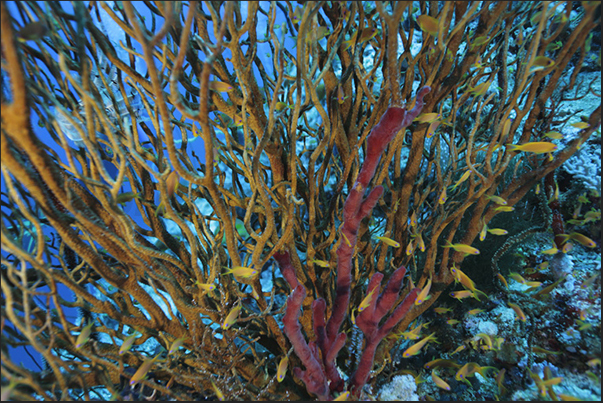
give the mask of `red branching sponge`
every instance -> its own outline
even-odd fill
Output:
[[[344,382],[336,368],[336,356],[346,341],[346,336],[340,329],[350,307],[352,257],[361,220],[368,216],[383,193],[383,186],[375,186],[365,198],[364,193],[373,177],[380,158],[389,143],[399,131],[410,124],[420,113],[424,105],[423,97],[430,91],[430,87],[426,86],[419,90],[414,108],[407,112],[405,108],[389,107],[380,121],[372,130],[367,139],[366,157],[356,181],[344,204],[342,234],[344,239],[337,250],[338,261],[337,270],[336,296],[329,321],[325,321],[326,302],[321,297],[312,303],[313,325],[316,340],[309,343],[304,339],[299,321],[300,309],[306,294],[304,286],[299,283],[287,252],[275,253],[274,257],[293,291],[288,300],[285,315],[283,319],[284,331],[306,369],[294,368],[293,372],[305,383],[307,390],[321,400],[329,400],[332,392],[341,392],[344,387]],[[372,368],[376,350],[381,340],[391,332],[407,313],[416,299],[419,289],[413,288],[381,326],[378,325],[398,300],[403,278],[406,271],[403,266],[393,273],[379,297],[372,300],[368,307],[361,312],[355,321],[365,336],[365,345],[358,368],[350,379],[349,388],[356,397],[364,385]],[[383,274],[375,273],[370,280],[367,292],[376,291],[381,285]]]

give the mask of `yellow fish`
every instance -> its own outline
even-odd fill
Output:
[[[466,349],[468,347],[464,344],[462,344],[454,350],[450,355],[453,355],[462,351]]]
[[[134,374],[130,380],[130,385],[132,386],[144,379],[145,379],[149,371],[161,353],[159,353],[152,359],[147,357]]]
[[[221,327],[225,330],[229,329],[236,321],[241,310],[241,304],[237,303],[231,310],[230,312],[225,319]]]
[[[509,307],[511,307],[515,312],[517,316],[517,317],[516,321],[518,319],[524,322],[527,320],[527,319],[524,313],[519,306],[513,303],[509,302],[508,303]]]
[[[218,398],[219,401],[224,401],[225,399],[225,397],[223,393],[211,379],[212,388],[213,388],[217,398]]]
[[[487,224],[484,223],[481,231],[480,232],[479,236],[479,240],[482,241],[484,240],[487,234],[487,230],[488,228]]]
[[[441,123],[438,119],[430,124],[427,130],[426,138],[432,138],[435,133],[435,131],[440,124]]]
[[[277,373],[277,380],[279,383],[283,381],[285,377],[287,371],[288,363],[289,360],[287,356],[284,356],[280,361],[278,366]]]
[[[508,202],[504,199],[498,196],[494,195],[486,195],[485,197],[490,200],[499,205],[506,205],[507,203]]]
[[[400,247],[400,244],[390,238],[383,236],[376,236],[375,238],[390,246],[397,248]]]
[[[550,131],[546,133],[542,136],[547,137],[556,140],[560,140],[564,137],[563,134],[560,133],[555,131]]]
[[[488,229],[487,231],[495,235],[504,235],[508,234],[508,231],[504,229],[496,228],[492,228],[494,229]]]
[[[428,342],[433,341],[437,343],[435,336],[434,337],[435,332],[427,336],[407,349],[403,352],[403,357],[406,358],[418,354],[423,346]]]
[[[87,343],[90,338],[92,332],[92,328],[94,324],[94,322],[92,321],[82,329],[76,340],[76,345],[75,343],[76,350],[81,348],[85,343]]]
[[[434,37],[438,35],[438,31],[439,21],[435,18],[428,15],[421,15],[416,17],[416,21],[422,31],[426,32]]]
[[[509,275],[509,277],[518,282],[522,284],[525,284],[526,282],[526,280],[519,274],[515,272],[511,272]]]
[[[364,299],[362,301],[358,308],[358,312],[361,312],[368,307],[372,303],[374,294],[378,288],[379,287],[375,287],[372,291],[368,293]]]
[[[120,356],[121,355],[130,350],[137,336],[137,335],[136,331],[135,333],[125,339],[120,347],[119,352]]]
[[[341,84],[339,84],[337,90],[337,100],[339,104],[343,104],[345,100],[345,95],[343,87]]]
[[[434,312],[438,313],[439,314],[443,314],[447,312],[451,312],[452,310],[452,308],[440,307],[436,307],[435,309],[434,307]]]
[[[556,144],[548,142],[530,142],[519,145],[515,144],[507,144],[506,147],[512,151],[516,151],[531,152],[537,154],[545,153],[549,153],[554,151],[558,148]]]
[[[461,322],[455,319],[449,319],[445,322],[447,322],[447,324],[452,326],[457,324]]]
[[[420,233],[416,236],[417,240],[417,246],[418,246],[420,251],[424,252],[426,249],[425,244]]]
[[[216,288],[215,284],[200,283],[199,281],[196,281],[194,284],[198,286],[200,290],[206,291],[207,292],[212,291]]]
[[[576,241],[580,243],[584,246],[591,248],[595,248],[597,246],[595,242],[593,240],[586,236],[582,234],[575,232],[573,232],[568,235],[564,234],[558,235],[564,239],[563,243],[564,242],[566,242],[571,239]]]
[[[508,288],[508,284],[505,278],[499,273],[497,273],[497,276],[498,278],[505,287],[506,288]]]
[[[489,81],[482,83],[473,88],[470,88],[470,92],[474,93],[477,96],[483,95],[488,89],[492,83]]]
[[[429,278],[425,286],[419,294],[418,294],[414,303],[415,305],[419,305],[426,301],[426,300],[430,299],[431,295],[429,295],[430,288],[432,283],[432,279],[430,278]]]
[[[175,339],[171,346],[168,352],[168,355],[173,353],[179,349],[183,344],[186,339],[186,337]]]
[[[473,292],[477,291],[476,290],[475,283],[463,272],[460,269],[456,268],[455,264],[453,262],[453,266],[450,269],[451,273],[455,279],[455,282],[459,282],[467,289]]]
[[[540,253],[549,255],[553,255],[559,252],[559,251],[556,247],[552,247],[552,248],[542,251]]]
[[[377,35],[377,29],[374,27],[365,27],[362,31],[358,43],[359,44],[363,43],[371,39]],[[358,31],[355,31],[353,35],[347,40],[343,42],[344,50],[355,44]]]
[[[126,193],[122,193],[118,194],[115,200],[117,204],[124,204],[134,199],[135,198],[139,198],[140,200],[140,192],[124,192]]]
[[[222,275],[226,275],[231,273],[236,277],[240,277],[246,279],[251,279],[258,275],[258,271],[255,270],[249,267],[237,266],[236,266],[231,269],[224,267],[227,271],[228,272],[222,274]]]
[[[555,63],[553,60],[545,56],[539,56],[535,57],[530,69],[531,73],[532,72],[545,69],[554,65]]]
[[[419,123],[431,123],[437,120],[440,115],[438,113],[434,112],[435,113],[424,113],[420,115],[416,118],[413,120]]]
[[[410,218],[410,223],[411,227],[416,227],[417,225],[417,218],[416,213],[414,210]]]
[[[494,209],[495,211],[499,211],[506,212],[514,211],[514,207],[510,206],[499,206]]]
[[[444,204],[446,202],[447,198],[447,194],[446,187],[444,187],[438,199],[438,203],[440,204]]]
[[[590,127],[590,124],[589,124],[585,122],[579,122],[570,124],[572,126],[579,129],[584,129]]]
[[[445,390],[449,391],[451,390],[450,385],[443,380],[443,379],[436,375],[435,370],[432,370],[431,375],[432,380],[433,380],[436,385],[437,386]]]
[[[453,244],[451,243],[447,240],[448,245],[443,246],[441,247],[448,248],[453,248],[455,251],[464,253],[469,254],[477,255],[480,254],[479,250],[469,245],[457,243],[458,244]]]
[[[485,312],[483,311],[485,310],[477,308],[475,309],[469,310],[467,313],[470,315],[475,315],[481,313]]]
[[[454,291],[450,293],[450,297],[451,295],[452,297],[460,300],[468,297],[472,297],[479,300],[474,292],[473,292],[469,290],[462,290],[460,291]]]
[[[332,400],[335,401],[346,401],[348,398],[350,394],[350,392],[348,391],[346,391],[342,393],[334,399]]]
[[[471,170],[467,169],[465,172],[453,186],[451,189],[451,191],[455,189],[457,187],[462,183],[468,179],[471,173]]]
[[[286,108],[290,108],[294,105],[285,104],[287,103],[280,101],[276,103],[275,107],[276,111],[280,112]]]
[[[313,259],[315,260],[311,260],[307,263],[313,263],[321,267],[326,268],[330,267],[330,263],[323,260]]]
[[[210,81],[209,84],[209,89],[218,92],[229,92],[233,90],[234,89],[230,84],[218,81]]]

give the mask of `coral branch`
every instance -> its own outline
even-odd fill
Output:
[[[375,173],[378,162],[388,144],[403,128],[411,123],[421,111],[423,104],[423,98],[431,89],[426,86],[419,91],[414,108],[408,112],[403,108],[391,107],[386,110],[380,121],[372,130],[367,139],[366,157],[356,181],[344,203],[342,233],[342,239],[337,250],[338,259],[336,289],[336,295],[329,321],[325,323],[326,303],[321,297],[312,303],[313,317],[313,329],[317,340],[309,343],[304,340],[299,322],[299,311],[306,292],[295,276],[295,270],[291,264],[288,252],[281,252],[274,255],[286,280],[294,290],[288,299],[286,312],[283,321],[285,332],[306,370],[295,368],[294,372],[305,384],[308,391],[323,400],[329,396],[329,391],[342,391],[344,385],[336,367],[336,356],[347,340],[345,334],[339,331],[348,312],[351,290],[351,276],[352,258],[361,221],[368,216],[384,192],[383,186],[375,186],[364,199],[363,195]],[[380,321],[393,306],[399,297],[403,278],[406,271],[403,266],[393,273],[382,294],[369,303],[368,307],[359,314],[357,322],[366,339],[365,348],[358,367],[350,384],[350,389],[357,394],[366,382],[373,365],[375,352],[380,342],[400,321],[409,310],[415,299],[419,289],[413,289],[385,322],[382,327],[378,327]],[[383,274],[375,273],[370,280],[367,293],[376,292],[383,278]]]

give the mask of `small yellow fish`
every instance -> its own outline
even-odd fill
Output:
[[[334,399],[332,400],[335,401],[346,401],[348,398],[350,394],[350,392],[348,391],[346,391],[342,393]]]
[[[486,195],[485,197],[490,200],[499,205],[506,205],[507,203],[508,202],[504,199],[498,196],[494,195]]]
[[[363,299],[358,308],[358,312],[361,312],[369,306],[370,306],[373,300],[373,297],[378,288],[379,287],[375,287],[372,291],[368,293],[364,299]]]
[[[158,353],[155,357],[151,359],[152,358],[147,357],[140,366],[131,378],[130,381],[130,385],[132,386],[144,379],[145,379],[148,373],[157,359],[161,353]]]
[[[468,347],[464,344],[462,344],[454,350],[450,355],[453,355],[462,351],[466,349]]]
[[[400,333],[400,335],[404,337],[406,339],[415,340],[419,338],[421,334],[421,329],[426,326],[432,322],[425,322],[416,326],[411,330]]]
[[[125,339],[120,347],[119,351],[119,355],[121,355],[125,353],[130,350],[137,336],[137,335],[136,331],[135,333],[129,336]]]
[[[255,270],[249,267],[237,266],[236,266],[231,269],[224,267],[227,271],[226,273],[222,273],[222,275],[226,275],[231,273],[236,277],[240,277],[246,279],[251,279],[258,275],[258,271]]]
[[[218,398],[219,401],[224,401],[225,399],[225,397],[223,393],[211,379],[212,388],[213,388],[217,398]]]
[[[456,299],[461,300],[468,297],[472,297],[478,300],[479,302],[479,298],[478,298],[476,293],[469,290],[462,290],[458,291],[454,291],[449,294],[452,297]]]
[[[287,371],[288,363],[289,360],[287,356],[284,356],[280,361],[278,366],[277,373],[277,380],[279,383],[283,381],[285,377]]]
[[[524,322],[527,320],[527,319],[524,313],[519,306],[513,303],[508,302],[509,307],[511,307],[515,312],[517,316],[516,320],[518,319]]]
[[[401,247],[400,246],[400,244],[390,238],[383,236],[376,236],[375,238],[381,241],[387,245],[391,246],[395,248]]]
[[[451,243],[447,240],[448,245],[443,246],[441,247],[448,248],[453,248],[455,251],[464,253],[469,254],[477,255],[480,254],[479,250],[469,245],[457,243],[458,244],[453,244]]]
[[[452,326],[460,323],[460,321],[455,319],[449,319],[445,322],[447,322],[447,324]]]
[[[233,90],[234,89],[230,84],[218,81],[210,81],[209,84],[209,89],[218,92],[229,92]]]
[[[78,336],[75,344],[76,350],[81,348],[86,343],[89,341],[92,332],[92,328],[94,324],[94,322],[92,321],[82,329],[82,330]]]
[[[406,251],[405,249],[406,255],[411,255],[413,252],[416,245],[415,244],[413,241],[410,241],[407,246]]]
[[[434,112],[435,113],[424,113],[420,115],[416,118],[413,120],[419,123],[431,123],[435,121],[439,118],[440,115],[438,113]]]
[[[450,268],[451,274],[452,274],[454,278],[456,283],[460,283],[467,289],[473,292],[477,291],[476,290],[475,283],[463,272],[460,269],[456,268],[455,264],[453,262],[453,266]]]
[[[545,56],[538,56],[534,58],[534,59],[530,70],[531,72],[545,69],[550,67],[554,65],[555,63],[553,60]]]
[[[427,33],[435,37],[438,35],[438,31],[439,21],[435,18],[428,15],[421,15],[416,17],[416,21],[422,31]]]
[[[435,309],[434,307],[434,312],[436,312],[438,314],[443,314],[447,312],[451,312],[452,310],[452,308],[440,307],[436,307]]]
[[[487,43],[490,39],[490,37],[488,36],[479,36],[481,37],[477,37],[471,41],[471,43],[470,50],[471,50],[475,47],[477,47]]]
[[[497,276],[498,278],[505,287],[506,288],[508,288],[508,284],[505,278],[499,273],[497,273]]]
[[[345,100],[345,93],[342,85],[340,84],[339,83],[337,90],[337,100],[339,104],[343,104]]]
[[[285,104],[287,103],[280,101],[276,103],[275,108],[278,113],[286,108],[290,108],[294,105]]]
[[[471,170],[467,169],[465,172],[453,186],[451,189],[451,191],[455,189],[457,187],[462,183],[468,179],[471,173]]]
[[[511,272],[510,274],[509,272],[509,277],[518,282],[525,285],[526,281],[520,274],[515,272]]]
[[[176,189],[179,182],[179,176],[176,170],[173,170],[168,176],[166,180],[167,193],[169,199],[170,198],[174,195]]]
[[[417,296],[415,301],[414,303],[415,305],[419,305],[432,297],[429,294],[432,282],[432,278],[429,278],[425,286]]]
[[[592,276],[582,282],[580,286],[582,289],[586,289],[590,287],[594,282],[596,279],[600,274],[600,272],[598,273],[596,273]]]
[[[585,122],[579,122],[570,124],[572,126],[579,129],[584,129],[590,127],[590,124],[589,124]]]
[[[437,341],[435,337],[435,332],[427,336],[407,349],[403,352],[403,357],[406,358],[418,354],[423,346],[429,341],[433,341],[437,343]]]
[[[487,81],[487,82],[482,83],[473,88],[470,88],[470,93],[471,91],[474,95],[478,96],[482,95],[487,91],[491,84],[491,81]]]
[[[326,268],[330,267],[330,263],[323,260],[313,259],[315,260],[311,260],[307,263],[312,263],[324,268]]]
[[[410,218],[410,223],[411,227],[416,227],[417,225],[417,218],[416,211],[413,211],[413,212]]]
[[[507,212],[514,211],[514,207],[512,206],[499,206],[494,209],[496,211]]]
[[[559,252],[559,251],[556,247],[552,247],[552,248],[542,251],[540,253],[549,255],[553,255]]]
[[[504,235],[508,234],[508,231],[504,229],[496,228],[492,228],[494,229],[488,229],[487,231],[495,235]]]
[[[225,319],[221,327],[225,330],[229,329],[236,321],[238,318],[239,314],[241,310],[241,304],[237,303],[231,310]]]
[[[362,31],[359,39],[358,40],[358,44],[361,44],[371,39],[376,36],[378,32],[375,27],[365,27]],[[353,35],[347,41],[343,41],[344,49],[345,50],[355,44],[358,31],[355,31]]]
[[[545,137],[547,137],[555,140],[559,140],[563,139],[564,135],[560,133],[555,131],[550,131],[542,135]]]
[[[427,369],[434,369],[438,367],[455,368],[459,368],[462,366],[451,360],[445,359],[440,359],[442,358],[438,359],[435,359],[425,364],[424,363],[424,368]]]
[[[479,236],[479,240],[482,241],[484,240],[487,234],[487,230],[488,228],[487,224],[483,224],[482,230],[480,232]]]
[[[199,281],[196,281],[194,284],[198,286],[200,290],[206,291],[207,292],[212,291],[216,288],[215,284],[200,283]]]
[[[567,242],[569,239],[574,240],[578,242],[584,246],[591,248],[595,248],[597,245],[593,240],[586,236],[582,234],[575,232],[573,232],[568,235],[569,234],[564,234],[558,235],[564,239],[563,242]]]
[[[506,372],[506,368],[502,368],[497,375],[495,379],[498,386],[499,394],[503,394],[506,393],[506,389],[503,385],[505,372]]]
[[[485,312],[483,311],[485,310],[477,308],[475,309],[469,310],[467,313],[470,315],[475,315],[481,313]]]
[[[171,346],[168,352],[168,355],[173,353],[179,349],[183,344],[186,339],[186,337],[175,339]]]
[[[554,151],[558,148],[556,144],[548,142],[530,142],[519,145],[515,144],[507,144],[506,147],[512,151],[516,151],[531,152],[537,154],[545,153],[549,153]]]
[[[431,375],[431,377],[433,381],[436,385],[437,386],[445,390],[450,391],[451,389],[450,385],[443,380],[443,379],[436,375],[435,370],[432,370]]]
[[[122,193],[118,194],[115,200],[117,204],[124,204],[136,198],[140,199],[140,192],[124,192],[126,193]]]
[[[430,124],[427,130],[426,138],[430,139],[434,135],[436,130],[440,124],[441,123],[438,119]]]
[[[417,242],[417,246],[418,246],[420,251],[423,252],[426,250],[425,244],[420,233],[416,235]]]
[[[446,187],[444,187],[438,199],[438,203],[440,204],[444,204],[446,202],[447,198],[447,192]]]

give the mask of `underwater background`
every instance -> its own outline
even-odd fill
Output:
[[[601,400],[601,131],[601,2],[329,2],[2,2],[1,368],[2,400]]]

